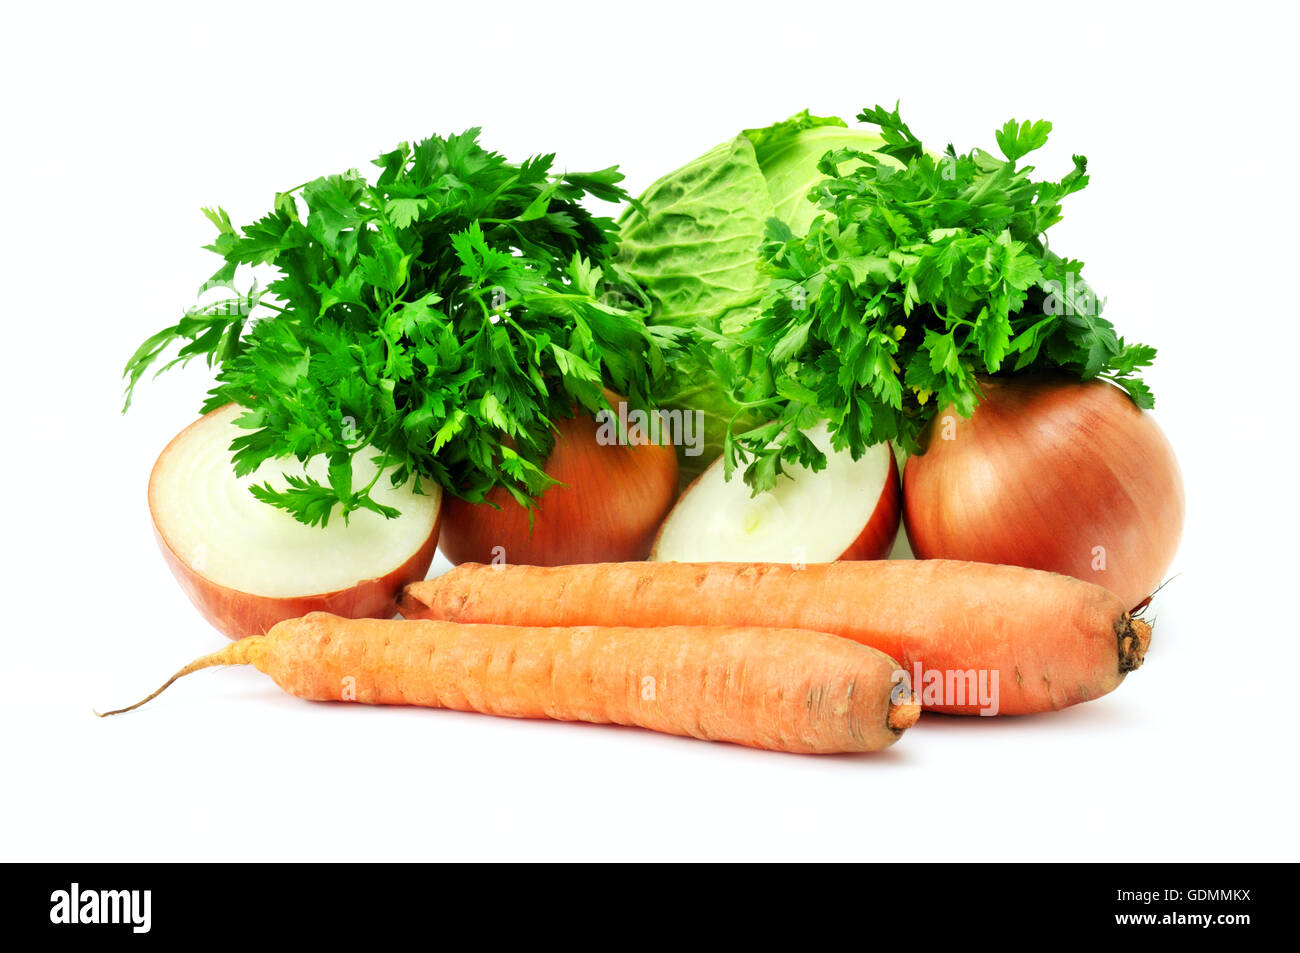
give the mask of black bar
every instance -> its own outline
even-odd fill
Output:
[[[484,870],[475,865],[265,864],[95,864],[7,865],[11,889],[4,894],[5,924],[58,939],[60,933],[95,942],[111,938],[136,943],[165,939],[240,940],[283,933],[299,941],[365,941],[413,930],[437,943],[436,923],[484,924],[492,931],[530,924],[538,939],[601,935],[597,924],[611,916],[628,916],[628,931],[656,933],[676,920],[705,918],[716,930],[763,931],[777,919],[789,927],[852,929],[873,926],[899,938],[904,947],[940,940],[973,942],[999,935],[1048,938],[1167,938],[1178,943],[1201,937],[1225,943],[1246,940],[1260,927],[1286,928],[1291,865],[1147,864],[961,865],[900,863],[871,865],[805,865],[802,871],[687,870],[604,873],[558,868],[527,872]],[[116,908],[118,923],[69,923],[73,883],[80,906],[77,918],[111,919]]]

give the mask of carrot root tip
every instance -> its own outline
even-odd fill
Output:
[[[224,665],[253,664],[266,640],[264,636],[252,636],[233,643],[219,651],[198,659],[181,669],[152,693],[134,704],[123,708],[102,712],[92,709],[95,715],[100,718],[121,714],[135,710],[158,696],[179,679],[205,668]]]

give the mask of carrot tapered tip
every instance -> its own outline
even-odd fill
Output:
[[[157,689],[146,697],[135,703],[126,707],[104,712],[92,709],[95,715],[100,718],[121,714],[137,709],[158,696],[179,679],[205,668],[226,665],[253,664],[258,652],[267,639],[263,636],[252,636],[231,644],[221,650],[198,659],[178,671]]]

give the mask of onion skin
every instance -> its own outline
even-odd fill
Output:
[[[441,513],[425,543],[403,564],[383,576],[361,581],[348,588],[327,593],[289,597],[271,597],[252,594],[224,586],[207,579],[182,561],[155,527],[155,535],[167,565],[185,593],[207,621],[232,640],[264,634],[278,622],[299,617],[310,612],[321,611],[349,618],[392,618],[396,613],[397,601],[404,586],[425,578],[437,550]]]
[[[678,462],[672,445],[600,445],[596,439],[598,425],[591,415],[580,411],[576,417],[554,421],[559,433],[544,470],[560,483],[546,490],[537,502],[530,534],[528,511],[499,486],[488,492],[485,502],[476,504],[447,496],[443,503],[442,553],[455,565],[467,562],[543,565],[638,561],[646,559],[659,527],[676,500],[678,483]]]
[[[315,611],[324,611],[350,618],[368,617],[390,618],[396,614],[396,604],[404,585],[425,579],[437,549],[442,513],[440,508],[429,535],[415,553],[399,566],[380,577],[362,580],[347,588],[324,593],[287,597],[271,597],[244,592],[212,581],[187,564],[175,551],[159,529],[155,513],[156,480],[159,470],[183,436],[192,428],[226,408],[222,407],[209,412],[176,435],[159,456],[151,472],[148,495],[154,535],[167,566],[189,599],[209,623],[232,640],[264,634],[276,623]]]
[[[901,519],[901,488],[897,465],[891,447],[889,473],[880,497],[866,526],[854,541],[836,560],[874,560],[887,558],[896,539]]]
[[[1018,565],[1070,575],[1114,591],[1127,609],[1137,606],[1160,584],[1175,554],[1181,535],[1185,507],[1182,479],[1172,448],[1152,416],[1141,411],[1121,389],[1105,381],[1081,382],[1052,374],[980,380],[983,397],[969,420],[950,407],[934,419],[925,453],[909,458],[903,475],[904,522],[915,556]],[[953,438],[944,440],[940,429],[945,427]]]
[[[901,486],[897,464],[891,448],[890,471],[876,506],[863,529],[850,545],[831,561],[850,560],[873,560],[886,558],[894,546],[901,520]],[[657,561],[660,540],[667,521],[666,517],[656,533],[649,560]],[[682,499],[699,483],[709,468],[695,477],[681,494]],[[710,466],[722,466],[720,459]],[[738,474],[733,478],[740,479]]]

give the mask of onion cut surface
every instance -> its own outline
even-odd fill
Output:
[[[173,439],[156,462],[149,482],[149,506],[164,557],[193,602],[216,627],[234,639],[263,632],[278,621],[318,609],[348,616],[392,616],[400,586],[424,577],[436,549],[441,489],[426,479],[422,495],[414,493],[414,481],[396,488],[382,475],[370,493],[379,503],[397,508],[402,516],[392,520],[367,510],[353,512],[346,522],[336,512],[325,527],[304,525],[283,511],[256,500],[249,491],[250,484],[266,482],[279,489],[285,485],[284,474],[307,475],[326,483],[327,461],[316,457],[304,467],[293,459],[268,460],[253,473],[239,478],[233,471],[229,446],[234,438],[246,432],[233,423],[243,408],[229,404],[204,416]],[[354,457],[353,486],[365,486],[377,472],[368,452]]]
[[[808,438],[827,455],[827,466],[817,473],[797,465],[789,467],[773,489],[754,496],[738,471],[725,480],[722,459],[717,460],[689,486],[661,529],[650,559],[657,561],[726,562],[828,562],[840,559],[879,559],[889,554],[900,524],[900,486],[893,453],[887,442],[870,447],[857,462],[846,452],[833,451],[829,431],[824,423],[807,431]]]

